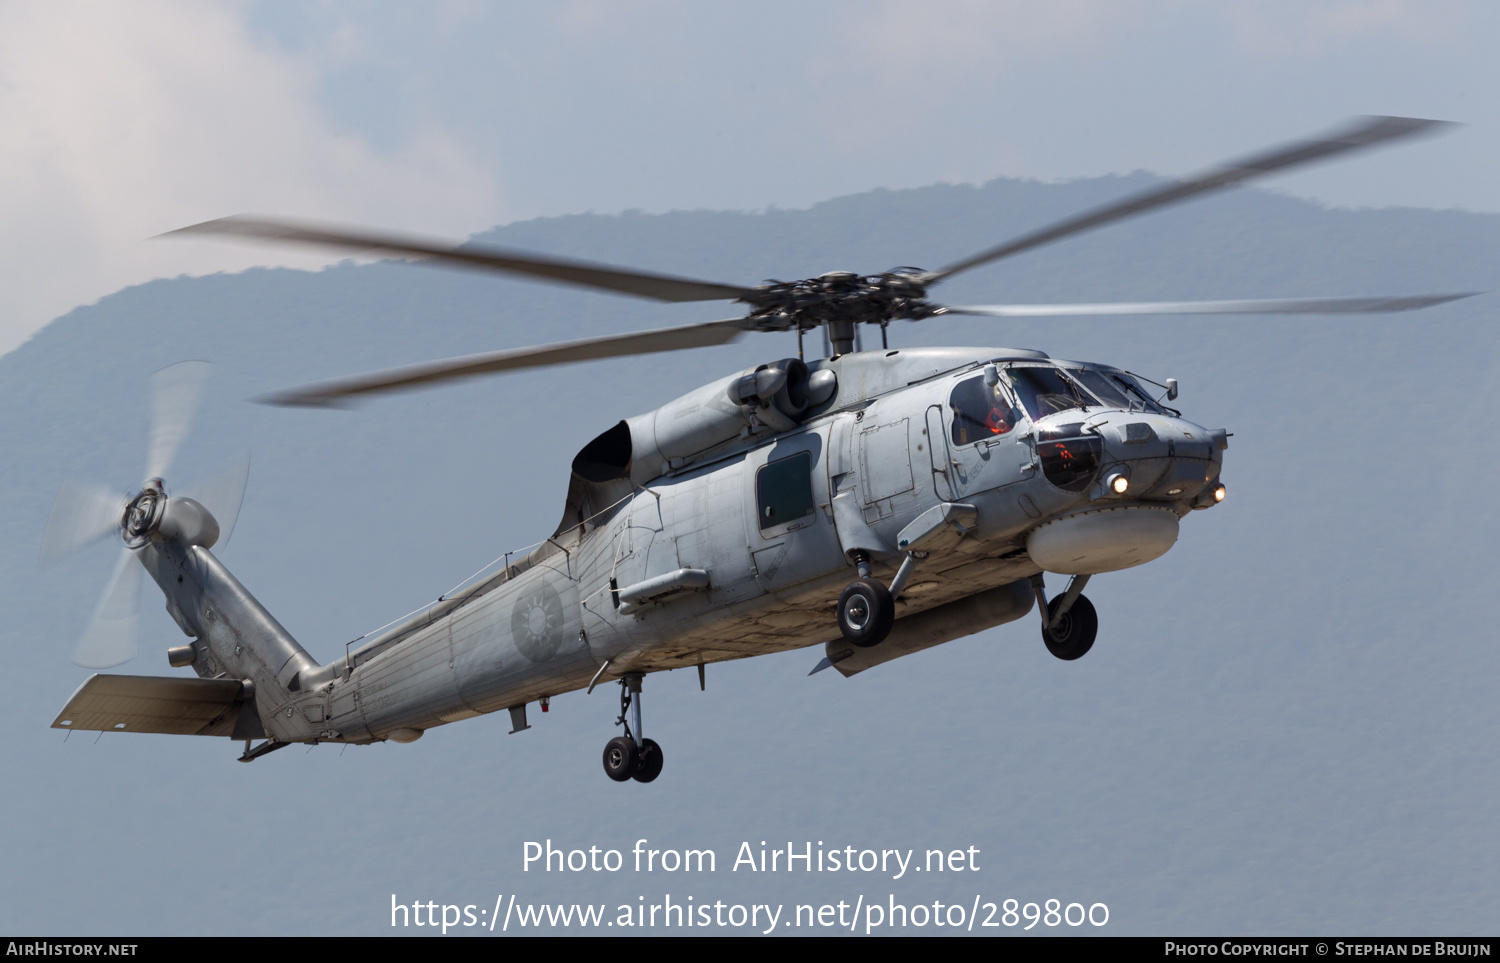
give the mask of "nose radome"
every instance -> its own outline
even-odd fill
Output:
[[[1208,488],[1216,484],[1222,465],[1221,452],[1227,448],[1228,432],[1223,429],[1207,429],[1184,418],[1152,413],[1113,410],[1099,413],[1085,422],[1085,430],[1096,434],[1104,443],[1104,468],[1101,476],[1106,486],[1096,497],[1190,502]],[[1126,478],[1121,492],[1118,478],[1121,474]]]

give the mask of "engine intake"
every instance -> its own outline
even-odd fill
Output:
[[[668,470],[686,465],[712,450],[745,435],[767,430],[778,432],[796,428],[809,408],[808,367],[798,359],[786,359],[757,367],[704,386],[649,413],[626,419],[632,455],[629,477],[641,485]],[[588,461],[595,462],[612,460],[598,457],[613,443],[602,436],[584,450],[598,449]]]

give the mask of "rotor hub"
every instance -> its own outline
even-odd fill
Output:
[[[814,278],[790,282],[770,281],[757,290],[750,317],[758,327],[771,330],[810,329],[825,324],[842,326],[863,323],[885,324],[893,320],[918,320],[938,313],[939,307],[926,301],[924,273],[917,268],[899,268],[881,274],[864,276],[851,272],[829,272]]]
[[[127,546],[133,549],[141,547],[159,526],[167,503],[167,498],[161,479],[153,479],[127,504],[122,521],[122,534]]]

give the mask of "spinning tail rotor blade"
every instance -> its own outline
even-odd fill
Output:
[[[122,552],[98,606],[85,632],[76,645],[72,657],[73,662],[83,667],[99,669],[115,666],[132,659],[137,652],[142,568],[131,549],[126,548]]]
[[[1446,122],[1411,118],[1377,116],[1356,119],[1349,127],[1313,140],[1295,142],[1230,162],[1191,178],[1157,187],[1067,219],[955,263],[922,278],[929,286],[960,272],[1199,195],[1225,189],[1271,173],[1324,160],[1340,154],[1439,130],[1450,125]]]
[[[375,253],[429,259],[439,263],[520,275],[565,284],[601,289],[627,295],[669,302],[736,300],[754,295],[753,289],[512,250],[431,240],[401,235],[319,225],[246,215],[238,215],[191,225],[160,236],[204,234],[237,237],[266,243],[297,244],[325,248],[354,254]]]
[[[941,309],[940,314],[1000,317],[1043,317],[1180,314],[1187,315],[1260,314],[1361,314],[1388,313],[1416,310],[1472,296],[1478,292],[1397,297],[1351,297],[1329,298],[1107,303],[952,306]]]
[[[101,484],[86,486],[66,481],[58,492],[44,533],[40,556],[40,564],[48,564],[73,554],[87,546],[116,532],[121,522],[126,502],[123,496]]]
[[[222,548],[228,541],[234,528],[247,484],[250,467],[250,453],[246,452],[233,461],[224,466],[212,475],[195,483],[186,494],[207,508],[218,523],[220,531],[216,549]]]
[[[186,434],[206,376],[211,366],[204,362],[184,362],[160,370],[151,378],[150,403],[151,420],[146,464],[147,486],[131,501],[102,486],[85,486],[65,482],[56,500],[43,539],[41,558],[44,563],[66,556],[110,534],[121,535],[128,504],[152,505],[139,499],[164,497],[151,481],[163,478]],[[83,667],[101,669],[125,663],[136,655],[143,569],[134,548],[124,547],[87,627],[73,649],[72,661]],[[245,487],[249,464],[248,454],[200,484],[201,502],[219,520],[221,540],[227,540],[234,526]]]
[[[471,355],[404,367],[286,390],[257,399],[265,403],[288,406],[334,406],[354,397],[411,388],[433,383],[497,372],[566,363],[725,344],[745,333],[743,318],[727,320],[511,350]]]
[[[190,425],[204,381],[211,368],[208,362],[188,361],[175,364],[156,372],[151,381],[151,421],[145,479],[164,478]]]

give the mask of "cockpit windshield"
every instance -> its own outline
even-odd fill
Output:
[[[1065,410],[1100,407],[1161,412],[1160,408],[1131,376],[1118,371],[1088,367],[1060,368],[1048,365],[1014,365],[1007,368],[1006,372],[1024,407],[1034,420]]]
[[[1086,386],[1102,399],[1106,398],[1105,390],[1113,390],[1120,397],[1120,401],[1107,400],[1112,407],[1120,407],[1129,410],[1142,410],[1157,413],[1165,412],[1151,397],[1135,378],[1123,372],[1105,369],[1094,369],[1090,368],[1071,372],[1078,376]],[[1096,383],[1102,386],[1096,389]]]
[[[1090,369],[1069,369],[1069,374],[1079,381],[1096,397],[1108,407],[1126,409],[1133,408],[1132,399],[1127,396],[1124,386],[1101,371]],[[1140,405],[1137,399],[1136,406]]]
[[[1008,367],[1006,372],[1023,406],[1034,421],[1052,414],[1070,409],[1101,405],[1059,369],[1051,366],[1026,365]]]

